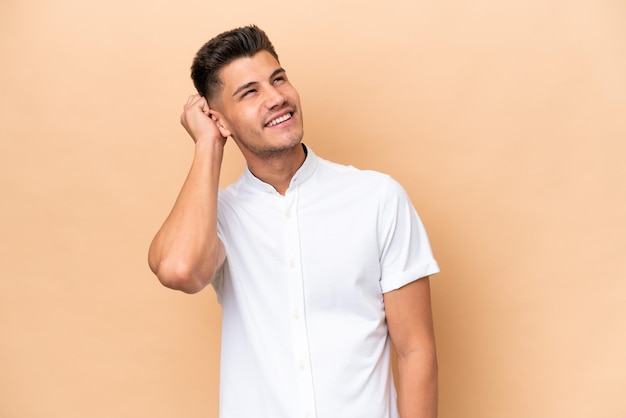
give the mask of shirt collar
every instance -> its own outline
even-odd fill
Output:
[[[303,163],[293,176],[290,182],[289,190],[290,189],[303,183],[313,174],[318,163],[318,158],[311,148],[308,147],[304,144],[302,144],[306,155],[305,160]],[[248,184],[255,189],[266,192],[276,192],[273,186],[264,182],[253,175],[248,166],[247,165],[243,174],[247,184]]]

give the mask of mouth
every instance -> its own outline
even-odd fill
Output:
[[[293,117],[294,112],[288,112],[275,118],[269,121],[265,126],[265,127],[269,128],[285,122],[289,120]]]

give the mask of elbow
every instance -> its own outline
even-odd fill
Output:
[[[150,267],[155,274],[162,285],[168,288],[181,291],[185,293],[192,294],[196,293],[203,289],[210,281],[196,271],[193,267],[186,263],[178,261],[163,260],[157,264],[150,263]]]

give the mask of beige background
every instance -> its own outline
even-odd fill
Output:
[[[442,271],[432,283],[439,350],[442,418],[626,417],[626,220],[626,2],[618,0],[337,1],[278,2],[250,0],[226,3],[203,0],[159,1],[0,0],[0,214],[0,418],[216,417],[220,312],[211,288],[193,297],[162,288],[147,269],[147,246],[172,204],[190,162],[193,147],[177,121],[184,102],[193,91],[188,71],[194,52],[213,35],[236,26],[256,22],[268,32],[304,101],[306,142],[325,158],[387,172],[404,184],[426,224]],[[235,180],[243,165],[236,147],[229,143],[222,184]]]

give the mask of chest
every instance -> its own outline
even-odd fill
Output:
[[[226,247],[231,281],[245,283],[246,288],[257,287],[260,293],[269,286],[287,289],[296,282],[310,304],[324,308],[340,306],[350,309],[351,301],[380,298],[380,252],[378,222],[379,209],[376,201],[371,195],[362,191],[350,193],[332,193],[333,197],[305,194],[300,191],[269,199],[253,198],[237,202],[236,206],[223,208],[230,211],[222,232]]]

